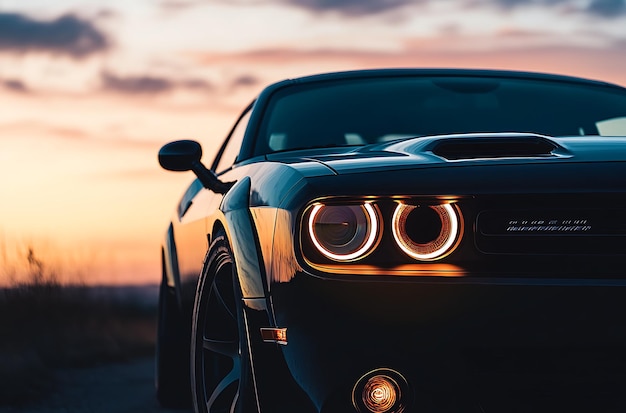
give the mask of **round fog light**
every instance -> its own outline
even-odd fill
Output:
[[[378,369],[366,374],[358,380],[353,390],[352,397],[353,404],[359,413],[402,413],[406,407],[406,401],[408,394],[408,385],[405,379],[399,373],[389,369]]]
[[[398,387],[394,380],[386,376],[378,375],[369,379],[366,383],[362,392],[362,397],[365,407],[374,412],[387,412],[395,405],[398,395]]]

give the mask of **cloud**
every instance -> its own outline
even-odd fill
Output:
[[[517,7],[534,5],[545,6],[550,6],[561,5],[568,6],[568,10],[573,10],[586,13],[598,17],[603,17],[608,18],[626,15],[626,0],[591,0],[586,3],[572,0],[488,0],[488,2],[492,2],[501,7],[508,9]]]
[[[599,16],[606,17],[615,17],[623,15],[626,15],[626,0],[593,0],[590,4],[587,9],[591,13]]]
[[[626,15],[626,0],[590,0],[584,1],[568,0],[456,0],[460,7],[464,5],[470,8],[482,7],[492,5],[506,10],[520,7],[537,6],[543,7],[564,6],[563,10],[568,12],[577,11],[595,16],[608,18]],[[435,0],[267,0],[273,2],[280,2],[303,8],[315,12],[325,12],[334,11],[345,15],[354,16],[373,14],[395,10],[408,6],[418,4],[436,4]]]
[[[1,85],[5,88],[15,92],[22,92],[20,93],[28,92],[28,89],[24,82],[21,81],[16,79],[6,79],[4,80],[0,80],[0,85]]]
[[[301,8],[316,13],[335,12],[348,17],[355,17],[395,11],[408,6],[423,5],[433,5],[444,2],[432,0],[220,0],[225,4],[244,6],[272,3],[277,4],[285,4]],[[448,0],[448,3],[453,3],[462,8],[479,8],[492,6],[500,9],[509,10],[517,8],[533,6],[546,7],[560,7],[559,11],[563,13],[579,12],[594,16],[607,18],[626,15],[626,0],[453,0]],[[161,7],[165,10],[175,11],[187,9],[200,4],[203,0],[162,0]]]
[[[274,66],[286,65],[296,63],[322,61],[346,61],[374,55],[378,56],[382,55],[391,54],[386,52],[364,51],[349,49],[335,49],[321,48],[308,50],[287,48],[268,48],[266,49],[257,49],[246,51],[230,53],[226,52],[197,53],[195,56],[201,64],[209,65],[237,64],[235,65],[262,64],[268,64]]]
[[[518,6],[533,5],[549,5],[547,6],[555,5],[561,3],[571,3],[571,0],[495,0],[495,4],[496,3],[501,6],[506,8],[510,8]]]
[[[192,79],[176,80],[160,77],[146,75],[132,76],[120,76],[106,71],[101,73],[101,77],[102,87],[106,90],[122,93],[131,94],[155,94],[169,92],[177,88],[196,89],[204,90],[211,89],[211,85],[207,82],[201,79]]]
[[[174,88],[173,82],[167,79],[163,78],[148,76],[137,76],[123,77],[112,74],[108,72],[103,72],[101,75],[102,84],[104,89],[120,92],[133,94],[138,93],[160,93],[169,91]]]
[[[98,20],[107,19],[111,19],[119,17],[119,12],[111,9],[106,8],[100,10],[96,13],[94,17]]]
[[[184,11],[195,7],[199,5],[199,1],[189,0],[163,0],[159,2],[159,6],[163,11],[168,12],[175,12]]]
[[[251,75],[243,75],[238,77],[233,80],[232,85],[234,87],[245,86],[243,87],[250,86],[254,86],[258,84],[259,84],[259,79]]]
[[[421,0],[330,0],[282,0],[282,2],[307,9],[316,12],[324,12],[335,11],[345,15],[358,16],[379,13],[398,9],[405,6],[421,2]]]
[[[213,89],[213,86],[208,82],[204,80],[200,79],[186,79],[178,83],[179,86],[187,89],[208,90]]]
[[[67,55],[73,58],[80,58],[106,50],[110,47],[110,42],[107,36],[91,22],[70,14],[62,16],[56,19],[47,21],[34,20],[24,15],[13,13],[0,13],[0,50],[22,53],[31,52],[47,52],[55,54]]]
[[[220,65],[226,67],[256,67],[259,74],[271,70],[275,80],[301,74],[360,69],[387,67],[448,67],[485,68],[558,73],[598,79],[620,84],[626,85],[626,59],[618,59],[626,52],[626,42],[614,42],[606,47],[599,48],[581,45],[519,45],[512,47],[506,44],[486,49],[470,49],[457,44],[459,39],[441,40],[433,39],[429,41],[420,38],[415,42],[407,38],[405,50],[399,51],[371,51],[344,49],[321,49],[307,50],[283,48],[231,53],[212,53],[195,55],[198,64],[210,66]],[[480,39],[466,38],[467,44],[477,43]]]

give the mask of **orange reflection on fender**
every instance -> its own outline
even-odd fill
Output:
[[[278,208],[276,216],[275,233],[274,231],[271,271],[268,275],[269,281],[280,283],[291,281],[297,272],[301,272],[302,268],[296,260],[294,248],[295,243],[293,235],[293,221],[292,216],[288,211]]]

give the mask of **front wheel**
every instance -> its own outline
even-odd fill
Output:
[[[225,234],[221,232],[215,236],[208,254],[205,267],[198,284],[194,307],[192,324],[191,367],[192,390],[195,412],[200,413],[249,413],[258,411],[251,381],[250,364],[243,311],[242,297],[232,252]]]

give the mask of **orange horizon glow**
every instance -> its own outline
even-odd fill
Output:
[[[160,246],[177,201],[194,176],[190,173],[175,174],[159,169],[156,153],[163,144],[176,139],[195,139],[203,144],[205,165],[209,163],[239,114],[267,84],[284,79],[323,72],[390,67],[417,67],[507,69],[553,73],[597,79],[626,86],[626,12],[605,17],[602,12],[548,1],[505,8],[504,3],[491,0],[490,8],[452,2],[392,2],[388,10],[366,9],[369,1],[359,5],[362,9],[326,8],[325,3],[288,1],[218,3],[127,1],[85,4],[79,0],[37,1],[0,6],[0,13],[48,30],[48,23],[63,15],[74,16],[93,46],[83,54],[84,42],[47,49],[49,42],[35,43],[0,33],[0,106],[0,218],[0,287],[28,275],[27,251],[32,248],[38,259],[57,272],[63,283],[108,284],[149,284],[161,282]],[[458,269],[448,269],[451,275],[459,274]]]

